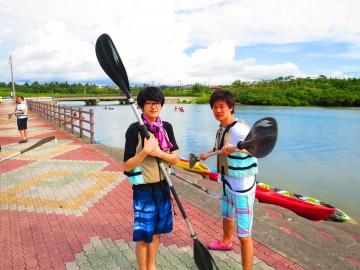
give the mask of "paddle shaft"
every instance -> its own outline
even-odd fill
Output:
[[[204,159],[206,159],[212,156],[218,155],[222,153],[222,150],[218,150],[213,152],[212,152],[204,155]],[[228,151],[232,151],[238,149],[238,147],[236,146],[231,146],[227,148]]]
[[[194,167],[197,161],[202,161],[199,158],[194,155],[195,154],[190,153],[189,158],[189,167],[192,168]],[[222,153],[222,150],[218,150],[204,155],[203,157],[205,160],[212,156],[218,155]],[[239,148],[236,146],[231,146],[227,148],[229,152],[237,149]]]
[[[0,162],[4,161],[18,155],[22,154],[38,147],[56,138],[54,137],[56,136],[51,136],[46,138],[45,138],[39,141],[33,145],[25,149],[20,151],[0,160]]]
[[[219,195],[211,191],[210,191],[204,187],[197,184],[183,177],[176,173],[174,173],[172,172],[171,174],[187,182],[204,191],[213,197],[220,200],[222,197]]]
[[[16,156],[22,153],[20,152],[16,152],[18,153],[13,154],[2,159],[0,159],[0,162],[4,161],[11,158]]]
[[[272,136],[273,135],[270,135],[259,138],[243,141],[239,141],[236,146],[231,146],[227,148],[228,151],[232,151],[238,149],[242,150],[244,149],[248,151],[251,155],[251,149],[245,149],[249,146],[251,146],[258,143],[259,142],[260,142],[265,139],[264,138]],[[221,154],[222,152],[222,150],[218,150],[211,153],[207,154],[204,155],[205,160],[206,159],[212,156]]]

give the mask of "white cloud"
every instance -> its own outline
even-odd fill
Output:
[[[52,80],[77,82],[103,80],[108,78],[101,69],[96,59],[94,45],[98,36],[105,32],[110,34],[121,56],[127,70],[131,82],[142,83],[177,84],[180,79],[183,84],[199,82],[213,84],[227,84],[236,79],[251,80],[274,78],[281,76],[307,76],[300,68],[301,58],[298,62],[280,61],[274,64],[263,64],[255,56],[235,61],[235,52],[237,47],[246,45],[269,44],[288,44],[298,42],[345,42],[353,44],[351,52],[333,54],[334,57],[351,57],[359,55],[360,2],[353,0],[332,1],[316,0],[272,0],[212,1],[128,0],[117,1],[113,0],[76,0],[16,0],[10,1],[0,0],[0,81],[10,81],[8,55],[13,55],[14,72],[15,80],[44,81]],[[189,55],[184,52],[193,45],[200,48]],[[291,45],[286,48],[289,55],[297,51],[297,47]]]
[[[336,71],[331,74],[331,78],[343,78],[344,74],[340,71]]]
[[[274,1],[254,0],[250,1],[244,0],[242,1],[229,1],[227,4],[209,9],[204,9],[194,13],[190,14],[179,15],[183,21],[187,22],[193,26],[193,31],[191,34],[191,38],[205,45],[217,37],[236,39],[238,45],[248,45],[262,43],[278,44],[282,43],[303,42],[326,39],[334,41],[344,41],[344,37],[348,41],[359,41],[359,25],[360,19],[358,15],[360,11],[360,3],[355,0],[349,0],[345,1],[341,0],[328,1],[324,0],[304,0],[300,1],[290,0],[278,0]]]
[[[43,81],[49,78],[63,78],[70,81],[79,81],[88,79],[88,72],[95,72],[95,67],[96,61],[94,58],[94,47],[89,41],[81,40],[69,32],[65,24],[58,21],[51,20],[43,28],[28,34],[26,38],[27,43],[20,47],[14,49],[11,53],[14,57],[17,75],[29,80],[34,80]]]

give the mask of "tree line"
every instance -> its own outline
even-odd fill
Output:
[[[233,92],[239,104],[252,105],[285,106],[337,106],[360,107],[360,79],[354,78],[342,79],[328,78],[324,76],[320,76],[317,78],[296,78],[289,76],[275,79],[249,82],[238,80],[229,85],[223,85],[219,87]],[[16,94],[27,97],[40,96],[84,95],[117,95],[122,92],[116,87],[112,86],[107,86],[101,87],[95,84],[88,83],[84,84],[63,82],[64,83],[54,82],[41,84],[37,82],[27,83],[21,85],[15,84]],[[192,85],[180,86],[168,86],[164,85],[160,86],[166,96],[197,96],[193,103],[208,103],[213,90],[211,87],[198,83]],[[9,83],[0,82],[0,96],[9,97],[13,85]],[[134,97],[144,87],[149,85],[131,86],[131,92]]]
[[[248,82],[236,81],[230,86],[224,88],[233,92],[236,96],[237,101],[243,104],[260,105],[293,106],[344,106],[355,107],[360,106],[360,79],[353,78],[345,79],[326,78],[325,76],[321,76],[315,79],[311,78],[295,78],[291,77],[281,77],[274,80],[267,80],[250,83]]]

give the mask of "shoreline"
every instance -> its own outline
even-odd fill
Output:
[[[123,159],[124,149],[117,147],[113,147],[105,145],[101,143],[97,143],[99,144],[88,144],[90,145],[98,150],[103,153],[107,155],[117,161],[121,163],[123,163]]]

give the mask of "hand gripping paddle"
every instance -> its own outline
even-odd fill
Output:
[[[271,153],[276,144],[277,140],[278,132],[278,127],[277,122],[274,118],[270,117],[266,117],[259,120],[255,122],[244,141],[239,141],[236,146],[232,146],[227,149],[230,151],[237,149],[244,149],[248,151],[252,155],[257,158],[262,158],[266,156]],[[198,160],[199,161],[198,157],[191,153],[189,155],[189,165],[191,169],[195,165]],[[211,156],[212,156],[221,154],[222,150],[218,150],[208,154],[204,155],[205,160]]]

